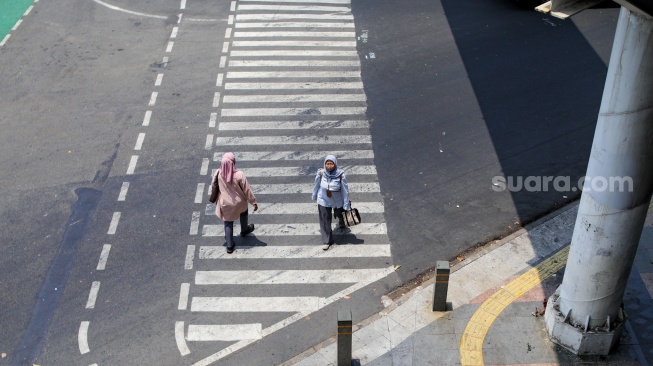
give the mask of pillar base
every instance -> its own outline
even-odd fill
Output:
[[[596,327],[592,329],[586,329],[581,325],[576,325],[570,324],[568,316],[560,312],[559,307],[559,289],[548,299],[545,315],[545,324],[551,341],[572,352],[578,355],[608,355],[613,347],[618,343],[623,331],[627,317],[623,308],[623,303],[620,308],[618,318],[603,327]]]

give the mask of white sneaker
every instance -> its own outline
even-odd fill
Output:
[[[322,248],[324,251],[328,250],[331,244],[324,244],[323,243]]]

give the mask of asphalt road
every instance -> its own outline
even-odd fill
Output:
[[[132,14],[85,0],[56,3],[41,0],[0,49],[0,249],[0,311],[3,315],[0,331],[0,365],[189,364],[213,356],[236,341],[189,342],[191,354],[182,356],[173,330],[180,320],[194,324],[254,322],[269,327],[288,318],[292,313],[236,312],[179,315],[180,284],[194,282],[194,271],[185,270],[188,247],[206,245],[213,238],[189,234],[192,212],[202,212],[201,225],[210,225],[210,217],[194,199],[200,183],[208,180],[199,167],[223,146],[206,145],[207,134],[236,139],[274,137],[275,132],[223,132],[209,128],[220,58],[231,4],[175,1],[111,2]],[[358,202],[383,202],[383,214],[368,214],[367,218],[387,226],[387,234],[369,233],[356,236],[362,243],[390,244],[391,258],[338,259],[324,264],[314,259],[218,260],[220,270],[264,270],[278,266],[286,270],[373,269],[400,266],[397,271],[220,359],[219,365],[271,365],[280,363],[333,335],[335,311],[349,308],[356,322],[382,309],[381,296],[431,267],[436,260],[453,258],[470,247],[507,234],[539,216],[578,197],[578,192],[493,192],[493,176],[569,176],[572,183],[584,174],[602,91],[618,9],[611,7],[590,9],[566,22],[515,7],[510,1],[413,1],[407,2],[354,0],[352,6],[371,143],[344,143],[344,149],[373,148],[374,159],[350,158],[351,165],[374,165],[378,174],[369,178],[351,176],[353,184],[378,184],[381,191],[356,195]],[[299,297],[317,291],[322,299],[344,290],[340,284],[300,284],[290,289],[279,285],[256,285],[245,288],[228,283],[217,290],[192,287],[194,295],[237,297]],[[296,238],[273,238],[251,243],[252,247],[307,244]],[[348,135],[366,136],[367,128],[326,130],[332,139],[346,141]],[[294,178],[252,177],[254,185],[295,183]],[[307,201],[305,195],[261,195],[268,200],[283,199],[293,204]],[[232,147],[256,153],[274,146],[252,147],[241,142]],[[243,170],[267,167],[262,161],[243,161]],[[277,218],[251,215],[259,224],[278,224]],[[194,270],[216,270],[215,265],[197,260]],[[173,50],[167,52],[174,26],[180,27]],[[111,247],[105,269],[98,269],[107,245]],[[309,216],[295,215],[291,219],[300,224],[312,223]],[[313,158],[304,168],[312,174],[317,166]],[[129,173],[133,155],[138,155],[135,173]],[[155,107],[150,108],[153,89],[159,92]],[[153,110],[150,125],[145,127],[146,110]],[[359,104],[347,101],[346,108],[359,108]],[[320,122],[327,116],[305,117]],[[95,288],[97,299],[88,307]],[[166,75],[157,87],[158,74]]]

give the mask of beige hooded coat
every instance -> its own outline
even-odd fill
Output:
[[[253,205],[256,204],[256,199],[252,191],[244,174],[240,171],[234,172],[233,179],[230,184],[226,182],[219,173],[220,170],[217,170],[212,179],[212,185],[216,178],[219,184],[220,192],[216,205],[216,215],[223,221],[234,221],[238,219],[240,214],[248,210],[248,203]]]

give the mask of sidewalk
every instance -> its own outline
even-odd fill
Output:
[[[486,246],[451,268],[448,297],[452,310],[447,312],[432,312],[433,278],[395,301],[388,300],[384,311],[354,326],[353,343],[353,365],[394,366],[456,365],[471,364],[465,361],[482,358],[484,365],[653,365],[653,222],[653,209],[649,207],[649,212],[624,300],[629,320],[620,343],[609,356],[578,357],[550,342],[544,324],[544,318],[536,313],[543,308],[543,300],[549,297],[562,281],[566,256],[576,217],[577,203],[542,219],[506,238]],[[335,336],[281,365],[316,366],[335,365],[336,351]],[[473,346],[473,339],[462,334],[473,334],[484,340],[481,352]],[[519,296],[519,288],[532,288]]]

